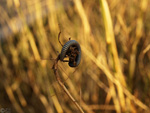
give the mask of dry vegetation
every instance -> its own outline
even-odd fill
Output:
[[[140,113],[138,112],[148,113],[150,106],[150,25],[150,0],[94,0],[44,0],[0,0],[0,108],[11,108],[11,113],[75,113],[80,112],[68,96],[64,92],[57,82],[54,74],[52,68],[55,59],[60,52],[62,47],[59,43],[57,36],[60,31],[62,32],[60,39],[63,44],[69,40],[69,38],[76,40],[80,43],[82,51],[82,60],[80,64],[77,68],[70,68],[67,63],[59,62],[58,67],[58,73],[62,81],[67,89],[82,109],[88,113],[98,113],[102,112],[109,113]]]

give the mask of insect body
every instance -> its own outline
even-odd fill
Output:
[[[74,40],[70,40],[66,43],[65,44],[62,49],[61,51],[60,58],[61,62],[62,60],[63,62],[65,57],[69,57],[69,63],[68,63],[70,67],[75,67],[79,65],[81,58],[81,50],[80,46],[78,42]]]

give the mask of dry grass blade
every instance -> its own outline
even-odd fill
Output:
[[[106,41],[108,45],[108,47],[109,45],[111,49],[110,53],[111,51],[113,55],[114,64],[115,62],[114,66],[115,64],[115,69],[116,73],[120,74],[116,76],[118,77],[116,78],[119,78],[123,85],[126,86],[126,83],[123,75],[122,72],[119,59],[117,50],[116,45],[115,39],[114,35],[112,22],[111,18],[110,13],[107,2],[106,0],[100,0],[100,4],[102,12],[104,24],[105,27]]]
[[[17,111],[17,112],[21,113],[25,113],[24,112],[17,101],[16,100],[16,99],[10,86],[6,83],[5,84],[5,89],[9,98],[13,104],[15,108]]]
[[[123,91],[129,99],[133,101],[140,107],[145,110],[149,110],[148,106],[147,106],[139,100],[128,91],[125,87],[121,85],[120,81],[119,81],[114,77],[113,76],[109,70],[108,67],[104,66],[101,62],[102,61],[97,60],[91,53],[91,52],[87,50],[84,46],[81,46],[84,53],[98,66],[106,75],[109,80],[115,84],[117,85],[115,86],[120,86],[121,87]]]
[[[114,62],[114,67],[113,67],[115,71],[116,78],[118,78],[121,83],[125,86],[126,86],[126,83],[123,75],[122,72],[120,65],[120,63],[117,50],[116,45],[115,39],[114,35],[112,22],[111,18],[110,13],[107,2],[106,0],[100,0],[100,3],[102,11],[103,19],[105,28],[106,40],[107,44],[110,49],[109,49],[110,51],[108,52],[112,53],[113,57],[112,59]],[[119,96],[122,109],[125,110],[125,99],[124,95],[122,91],[122,87],[121,89],[119,85],[118,87],[117,85],[118,91]],[[115,103],[117,110],[118,108],[117,112],[119,113],[120,112],[119,107],[119,103],[120,102],[115,102],[118,103],[118,105],[116,104]],[[117,99],[115,99],[116,97],[115,98],[114,96],[115,101],[117,101]]]

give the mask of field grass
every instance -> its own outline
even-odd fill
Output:
[[[146,113],[150,112],[150,37],[149,29],[150,31],[150,8],[147,7],[150,5],[150,0],[128,0],[124,1],[120,0],[93,0],[89,1],[85,0],[35,0],[1,0],[0,3],[0,110],[10,108],[12,113],[77,113],[81,111],[76,107],[74,103],[77,103],[85,113],[137,113],[141,112]],[[62,48],[58,40],[58,35],[61,30],[60,40],[62,44],[65,44],[69,39],[78,41],[82,50],[82,57],[80,65],[76,68],[72,68],[65,62],[58,62],[58,73],[65,88],[76,101],[72,102],[70,98],[66,94],[56,80],[52,67]]]

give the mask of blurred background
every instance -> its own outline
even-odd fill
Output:
[[[148,0],[94,0],[90,1],[84,0],[0,0],[0,112],[3,113],[7,112],[16,113],[78,113],[79,111],[71,100],[64,92],[57,82],[54,74],[52,68],[54,61],[53,59],[57,58],[62,48],[58,40],[58,34],[61,30],[60,42],[64,45],[69,39],[70,36],[72,40],[77,40],[81,46],[82,52],[82,59],[80,64],[78,67],[74,68],[69,67],[67,63],[59,62],[58,71],[62,81],[71,94],[86,113],[137,113],[141,112],[146,113],[150,112],[150,47],[150,7],[150,1]]]

